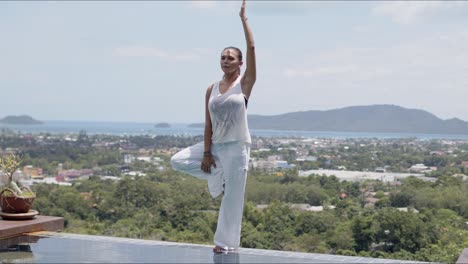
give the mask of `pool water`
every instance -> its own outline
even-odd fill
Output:
[[[211,251],[213,246],[158,241],[84,235],[48,232],[41,232],[32,234],[0,240],[0,259],[2,263],[126,263],[352,263],[403,263],[405,261],[329,255],[253,249],[240,248],[236,253],[220,254],[215,254]]]

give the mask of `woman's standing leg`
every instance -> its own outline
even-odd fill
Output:
[[[225,249],[234,249],[240,247],[240,239],[245,189],[249,157],[250,145],[244,143],[237,142],[233,143],[225,144],[217,150],[223,163],[225,186],[224,195],[221,204],[218,220],[217,229],[214,238],[215,245],[222,247]]]

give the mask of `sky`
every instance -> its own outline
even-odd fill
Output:
[[[237,46],[245,52],[246,45],[239,13],[241,1],[68,1],[58,2],[36,1],[0,1],[0,117],[26,114],[40,120],[195,123],[204,121],[204,101],[207,87],[222,78],[219,60],[222,49],[228,46]],[[458,118],[468,122],[468,1],[247,1],[246,12],[254,37],[257,55],[257,79],[249,103],[249,114],[272,115],[300,111],[333,109],[359,105],[389,104],[428,111],[443,119]]]

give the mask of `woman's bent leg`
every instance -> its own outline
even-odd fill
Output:
[[[171,157],[171,164],[173,169],[190,175],[198,178],[208,180],[208,188],[210,193],[212,197],[216,197],[222,193],[223,189],[223,183],[222,176],[223,172],[222,165],[219,161],[214,153],[213,153],[217,167],[215,168],[211,167],[211,173],[206,173],[201,170],[201,162],[203,158],[204,147],[204,143],[200,142],[190,147],[184,149],[180,151]]]

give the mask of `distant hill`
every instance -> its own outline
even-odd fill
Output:
[[[0,118],[0,123],[18,125],[34,125],[43,124],[43,122],[36,120],[29,116],[25,115],[20,115],[22,116],[6,116],[5,118],[1,119]]]
[[[383,132],[406,133],[447,134],[468,134],[468,122],[455,118],[447,120],[443,120],[428,112],[423,110],[405,108],[393,105],[371,105],[369,106],[354,106],[337,109],[322,111],[308,111],[287,113],[273,116],[249,115],[249,128],[256,129],[289,130],[324,131],[351,132]],[[192,124],[193,127],[202,127],[204,124]]]

